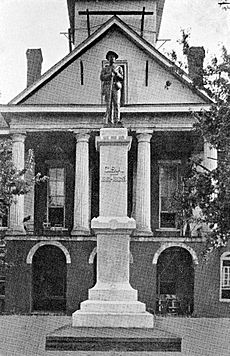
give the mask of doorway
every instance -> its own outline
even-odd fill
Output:
[[[36,252],[33,257],[32,266],[32,307],[33,311],[56,312],[65,312],[66,308],[66,275],[67,271],[66,264],[66,257],[60,248],[52,245],[46,245],[39,248]]]
[[[191,315],[193,311],[194,297],[194,269],[192,257],[188,251],[181,247],[170,247],[162,252],[158,259],[157,266],[157,312],[162,314]]]

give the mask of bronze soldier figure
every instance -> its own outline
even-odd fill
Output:
[[[116,66],[115,62],[118,56],[115,52],[109,51],[106,55],[106,59],[108,60],[109,64],[104,67],[101,72],[100,79],[102,82],[102,95],[104,95],[107,108],[105,118],[106,123],[114,124],[115,125],[120,123],[120,106],[121,92],[123,80],[123,70],[121,66]]]

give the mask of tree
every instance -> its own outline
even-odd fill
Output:
[[[12,158],[12,141],[10,138],[6,138],[0,141],[0,219],[7,215],[11,204],[12,204],[13,199],[16,195],[20,195],[28,193],[32,187],[36,184],[41,183],[47,180],[47,176],[41,177],[40,172],[34,177],[34,158],[33,151],[29,150],[26,160],[24,169],[18,170],[14,165]]]
[[[191,159],[187,164],[187,168],[184,176],[182,179],[182,189],[175,194],[174,199],[174,203],[178,208],[178,215],[181,222],[186,223],[197,220],[207,225],[210,228],[206,234],[207,246],[206,252],[209,252],[216,248],[225,246],[230,238],[230,56],[224,46],[222,49],[222,55],[219,61],[216,57],[212,59],[210,64],[204,70],[204,81],[203,88],[213,100],[210,110],[191,114],[196,122],[194,126],[194,131],[216,149],[218,153],[218,163],[217,168],[211,171],[203,167],[199,158]],[[181,42],[183,45],[184,53],[189,50],[188,38],[183,31],[183,37]],[[197,206],[201,212],[198,218],[194,218],[193,213]],[[202,167],[202,170],[198,170],[197,167]]]

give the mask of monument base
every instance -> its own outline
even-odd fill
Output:
[[[181,351],[181,338],[167,332],[155,328],[153,329],[117,328],[103,328],[99,327],[95,328],[78,328],[70,326],[64,326],[64,327],[57,329],[46,337],[46,350],[53,351],[87,351],[91,352],[98,351],[116,351],[121,352],[130,351],[139,353],[143,351],[154,351],[158,352],[162,351],[179,352]]]
[[[101,327],[124,328],[153,328],[153,315],[145,311],[145,304],[140,302],[132,302],[127,303],[123,302],[113,302],[97,301],[92,301],[88,300],[81,304],[81,309],[76,311],[72,315],[72,327]]]

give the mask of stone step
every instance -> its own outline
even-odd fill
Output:
[[[123,352],[130,351],[138,353],[145,351],[181,352],[181,338],[167,332],[154,328],[147,328],[140,329],[130,328],[78,328],[70,326],[65,326],[56,330],[51,334],[47,335],[46,340],[46,350],[53,351],[113,351]]]
[[[131,302],[129,301],[103,301],[87,300],[81,303],[81,305],[80,310],[86,312],[95,312],[120,313],[141,313],[146,311],[146,306],[145,304],[138,301]]]
[[[153,315],[147,312],[137,313],[116,313],[118,312],[113,313],[109,312],[87,312],[79,310],[72,314],[72,321],[73,321],[72,325],[75,327],[113,327],[136,328],[153,328]]]

